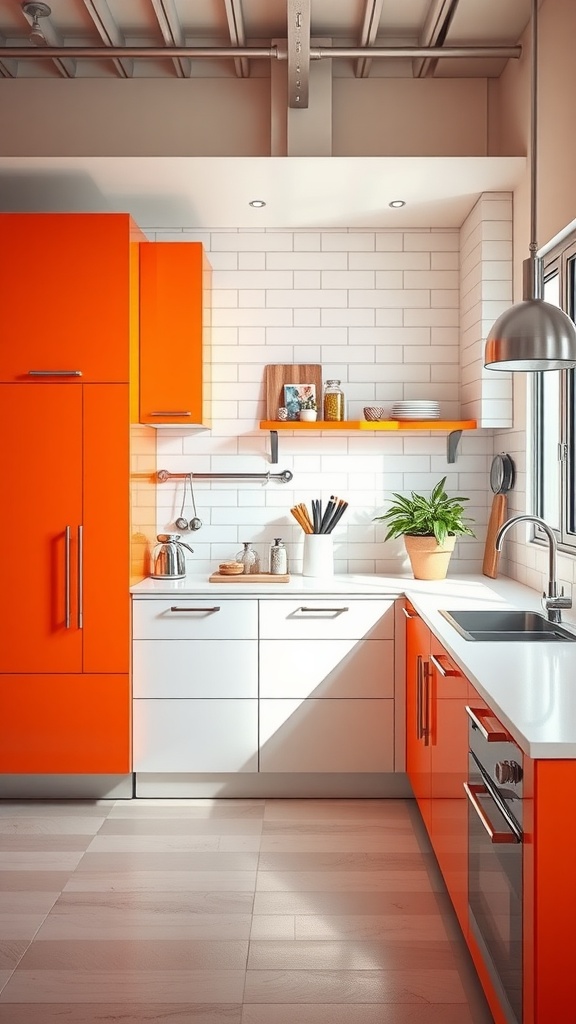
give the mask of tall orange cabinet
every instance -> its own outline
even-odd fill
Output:
[[[3,635],[0,651],[0,773],[78,773],[119,774],[130,772],[129,607],[129,375],[138,279],[138,231],[126,214],[2,214],[0,220],[0,441],[5,488],[0,508],[0,534],[3,539],[4,586],[0,595],[0,619]]]

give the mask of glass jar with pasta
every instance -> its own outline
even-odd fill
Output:
[[[331,379],[326,381],[324,389],[323,408],[323,419],[326,421],[343,421],[345,418],[345,399],[344,394],[340,386],[340,380]]]

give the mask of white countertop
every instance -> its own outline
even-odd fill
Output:
[[[540,594],[507,578],[491,580],[483,576],[456,576],[437,582],[415,580],[410,576],[358,575],[337,575],[327,580],[295,576],[287,583],[209,583],[206,576],[190,576],[178,581],[144,580],[130,590],[135,598],[218,594],[218,598],[283,598],[300,594],[323,596],[343,595],[377,597],[406,595],[452,657],[526,753],[533,758],[576,758],[576,642],[488,642],[466,641],[440,614],[438,609],[515,607],[540,611]],[[576,608],[562,614],[564,625],[576,631]]]

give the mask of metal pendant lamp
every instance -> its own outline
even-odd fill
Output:
[[[538,63],[537,40],[537,15],[538,0],[532,0],[531,29],[532,58],[531,63],[531,119],[530,152],[531,193],[529,258],[523,262],[523,300],[500,315],[488,334],[485,351],[485,365],[488,369],[515,371],[539,371],[568,369],[576,366],[576,325],[559,307],[543,300],[544,275],[542,258],[537,257],[536,225],[537,159],[537,67]]]

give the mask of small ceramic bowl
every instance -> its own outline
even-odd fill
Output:
[[[385,410],[380,407],[364,407],[364,411],[363,409],[365,419],[369,421],[377,421],[385,419]]]

